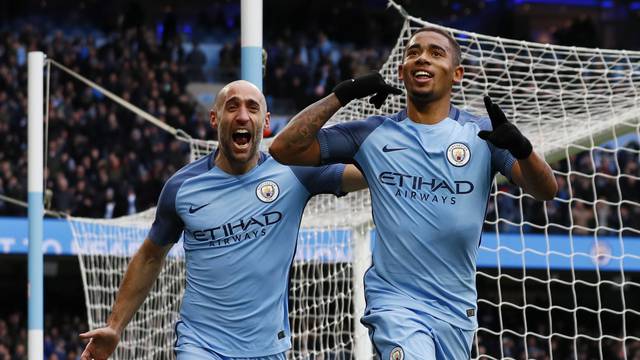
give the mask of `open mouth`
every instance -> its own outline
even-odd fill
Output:
[[[237,130],[233,132],[232,137],[233,142],[239,147],[241,148],[246,147],[248,146],[251,140],[251,134],[248,130],[244,129],[237,129]]]
[[[427,71],[416,71],[415,73],[414,71],[414,76],[417,80],[422,82],[424,81],[428,81],[433,78],[433,74]]]

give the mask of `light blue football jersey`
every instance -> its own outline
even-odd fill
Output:
[[[300,223],[305,205],[313,195],[321,193],[341,194],[341,181],[344,168],[342,164],[313,168],[281,165],[268,155],[261,152],[258,165],[243,175],[230,175],[215,166],[213,153],[184,167],[168,180],[160,195],[156,217],[149,234],[150,239],[159,245],[177,242],[182,232],[186,261],[186,286],[177,328],[178,342],[182,344],[192,344],[229,357],[259,357],[286,351],[291,346],[288,316],[288,293],[289,271],[294,257]]]
[[[425,125],[410,121],[405,111],[389,116],[374,116],[361,121],[348,122],[322,129],[318,135],[323,163],[356,163],[366,177],[371,193],[373,218],[376,228],[376,241],[373,251],[372,265],[365,275],[365,293],[368,309],[378,309],[387,306],[399,306],[427,313],[462,329],[473,329],[477,328],[476,311],[477,294],[475,284],[476,258],[492,180],[497,170],[509,178],[514,160],[508,151],[496,148],[477,136],[479,130],[491,130],[490,119],[477,117],[452,107],[448,117],[435,125]]]

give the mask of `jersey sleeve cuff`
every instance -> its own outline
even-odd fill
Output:
[[[155,244],[159,246],[163,246],[167,245],[171,243],[174,244],[178,242],[182,234],[182,230],[176,231],[168,230],[155,222],[154,223],[148,233],[147,238]]]
[[[161,246],[167,245],[166,244],[161,240],[162,238],[163,237],[159,236],[158,231],[155,229],[157,228],[152,227],[149,232],[147,236],[147,238],[156,245]]]
[[[503,175],[511,182],[513,182],[512,177],[512,169],[514,164],[516,160],[513,156],[509,156],[505,161],[505,167],[504,165],[505,172]]]
[[[321,129],[318,134],[317,137],[318,142],[320,146],[320,158],[321,164],[326,164],[330,156],[329,152],[329,148],[327,134]]]
[[[342,180],[346,165],[342,164],[339,164],[339,166],[335,171],[337,179],[336,178],[338,184],[337,189],[335,189],[334,193],[337,197],[341,197],[346,195],[349,193],[342,190]]]

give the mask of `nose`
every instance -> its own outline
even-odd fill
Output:
[[[429,64],[430,62],[429,58],[427,54],[427,51],[422,51],[416,60],[416,63],[421,64]]]
[[[248,108],[245,106],[240,106],[240,107],[235,120],[243,124],[247,123],[247,122],[251,121],[250,114]]]

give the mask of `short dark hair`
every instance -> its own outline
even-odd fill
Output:
[[[461,64],[462,59],[461,48],[457,40],[453,37],[451,33],[447,31],[440,28],[429,26],[425,26],[415,31],[411,36],[409,40],[416,36],[418,34],[422,32],[434,32],[443,35],[448,40],[454,51],[453,57],[454,65],[457,66]],[[406,54],[408,42],[403,53]]]

